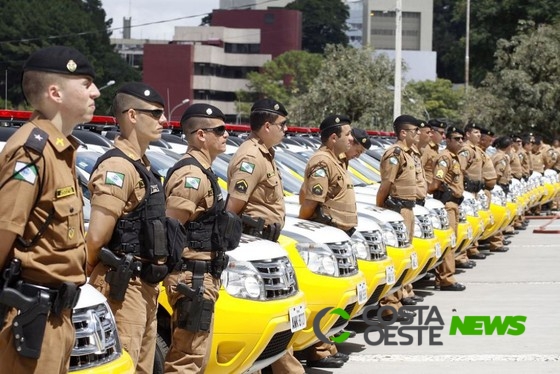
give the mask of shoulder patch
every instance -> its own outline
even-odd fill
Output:
[[[326,177],[326,172],[324,168],[319,168],[315,170],[312,175],[314,177]]]
[[[184,187],[188,189],[193,189],[198,190],[199,188],[201,179],[196,177],[186,177]]]
[[[114,185],[120,188],[122,188],[122,187],[124,183],[124,179],[125,175],[121,173],[110,171],[109,170],[106,174],[105,184],[108,185]]]
[[[251,174],[254,172],[255,164],[243,161],[241,164],[240,169],[240,171],[246,172],[250,174]]]
[[[13,173],[13,178],[17,180],[21,180],[34,185],[37,177],[37,167],[33,164],[29,164],[22,162],[17,161],[15,165]]]
[[[448,167],[448,163],[443,159],[441,159],[438,164],[439,166],[444,167]]]
[[[323,187],[319,184],[315,184],[312,188],[312,192],[314,195],[318,195],[318,196],[322,195],[323,191]]]
[[[469,152],[468,150],[464,150],[458,153],[460,154],[457,155],[467,158],[469,156]]]
[[[397,165],[398,163],[398,159],[395,157],[393,156],[389,158],[389,163],[392,165]]]
[[[238,192],[242,193],[246,193],[248,186],[247,182],[244,180],[240,180],[235,183],[234,189]]]
[[[444,174],[443,169],[442,171],[441,169],[437,171],[436,176],[437,178],[442,179],[444,178]]]

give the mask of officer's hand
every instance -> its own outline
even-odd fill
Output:
[[[88,262],[86,265],[86,276],[90,277],[94,269],[97,264],[92,264]]]

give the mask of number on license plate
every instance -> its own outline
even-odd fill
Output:
[[[436,243],[435,248],[435,253],[437,259],[438,257],[438,260],[441,256],[441,245],[438,243]]]
[[[290,321],[291,331],[294,332],[304,329],[306,326],[306,320],[305,309],[304,305],[300,304],[289,309],[289,317]]]
[[[416,252],[413,252],[411,255],[411,261],[412,269],[417,269],[419,265],[418,262],[418,257]]]
[[[396,280],[395,273],[395,269],[393,265],[391,265],[386,267],[386,284],[391,285],[395,284]]]

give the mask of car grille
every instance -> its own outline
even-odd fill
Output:
[[[264,283],[265,296],[266,300],[283,299],[291,296],[297,293],[298,289],[295,273],[290,261],[286,257],[269,260],[271,261],[251,261],[251,262],[257,270],[262,278]]]
[[[385,283],[377,286],[372,295],[368,300],[365,305],[367,306],[372,305],[374,305],[378,303],[380,296],[385,287],[386,284]]]
[[[340,277],[350,276],[358,273],[358,270],[356,257],[349,242],[345,241],[346,242],[331,243],[327,243],[327,245],[332,251],[337,260],[339,271]]]
[[[382,234],[380,231],[362,231],[361,233],[366,240],[368,245],[370,254],[373,261],[377,261],[385,259],[387,256]]]
[[[402,221],[393,221],[395,222],[390,222],[391,225],[395,231],[397,235],[397,237],[399,248],[403,248],[408,246],[410,244],[408,232],[406,227]]]
[[[113,315],[105,304],[100,304],[93,308],[90,307],[81,309],[74,310],[72,318],[75,329],[75,341],[70,360],[70,371],[82,370],[110,362],[120,357],[121,353],[120,344]]]
[[[447,211],[443,208],[437,208],[439,209],[434,209],[436,213],[440,220],[443,231],[449,228],[449,223]]]
[[[263,351],[260,355],[256,360],[257,361],[264,360],[274,356],[286,350],[290,341],[292,338],[293,334],[290,329],[285,331],[279,332],[274,335]]]
[[[420,215],[415,217],[416,221],[417,219],[422,233],[422,238],[425,239],[429,239],[434,238],[434,232],[431,220],[430,219],[429,215]]]
[[[348,320],[344,318],[340,317],[339,317],[332,327],[333,328],[339,327],[344,325],[348,323]],[[350,315],[354,308],[356,304],[355,302],[348,305],[343,309]]]

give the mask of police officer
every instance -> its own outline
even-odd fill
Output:
[[[426,182],[429,187],[433,179],[433,171],[436,164],[437,158],[439,158],[439,145],[445,137],[447,125],[445,121],[435,119],[431,119],[428,123],[432,131],[430,139],[428,143],[422,147],[420,142],[419,147],[421,154],[421,160],[424,171]]]
[[[542,139],[540,136],[536,136],[532,135],[530,141],[532,145],[531,154],[531,160],[533,168],[533,171],[543,174],[545,169],[544,159],[542,146]]]
[[[22,90],[34,110],[29,121],[10,137],[0,155],[0,267],[3,271],[0,281],[0,361],[3,371],[17,373],[67,373],[76,333],[71,318],[72,309],[78,300],[79,286],[85,283],[86,248],[84,238],[81,188],[78,184],[75,169],[77,141],[71,134],[76,125],[92,120],[95,107],[94,101],[99,95],[99,90],[93,82],[95,76],[94,69],[83,54],[70,47],[52,46],[33,52],[23,66]]]
[[[394,210],[402,215],[408,232],[410,242],[412,242],[414,227],[414,219],[413,208],[416,203],[417,195],[417,169],[415,159],[410,153],[410,148],[418,141],[419,133],[419,120],[409,115],[401,115],[395,119],[393,125],[397,138],[397,142],[389,147],[384,153],[380,161],[381,181],[376,198],[377,206]],[[402,306],[403,291],[402,289],[381,299],[379,305],[384,306],[390,305],[397,310]],[[391,319],[391,314],[385,312],[384,318]]]
[[[524,169],[523,171],[522,161],[520,157],[520,151],[522,148],[522,142],[521,137],[517,135],[512,135],[512,145],[511,150],[509,154],[512,177],[521,180],[523,177]],[[517,230],[525,230],[528,222],[524,221],[522,216],[518,215],[515,219],[513,227]]]
[[[274,161],[274,147],[282,141],[287,127],[287,111],[282,104],[272,99],[263,99],[253,103],[250,116],[251,134],[245,142],[239,147],[228,166],[228,196],[227,209],[243,217],[244,231],[248,234],[276,242],[285,223],[285,208],[282,182],[279,171]],[[304,368],[294,356],[291,347],[287,353],[271,365],[272,373],[305,373]]]
[[[522,147],[519,151],[519,158],[520,158],[523,171],[523,177],[526,181],[533,172],[532,161],[531,154],[530,156],[532,145],[530,136],[522,136]]]
[[[351,129],[351,120],[348,116],[334,114],[326,117],[320,124],[321,146],[311,157],[307,163],[304,178],[299,197],[301,206],[299,217],[331,225],[341,229],[351,235],[357,223],[357,215],[355,195],[351,179],[346,169],[346,157],[345,152],[350,149],[353,139]],[[309,348],[307,360],[307,367],[342,367],[345,361],[345,357],[340,357],[334,344],[328,344],[320,342]]]
[[[464,183],[463,178],[463,174],[457,153],[463,148],[463,142],[464,132],[454,126],[448,128],[446,136],[446,148],[439,157],[436,162],[433,180],[428,189],[433,196],[445,204],[445,208],[448,214],[450,226],[456,235],[459,221],[459,206],[463,199]],[[463,291],[467,287],[456,281],[454,276],[455,270],[455,255],[454,251],[448,251],[445,255],[443,261],[436,269],[436,282],[442,291]]]
[[[478,147],[481,137],[481,133],[482,127],[476,123],[470,122],[464,128],[464,136],[466,140],[458,154],[464,176],[464,190],[476,194],[483,189],[485,185],[483,169],[486,158],[484,151]],[[477,244],[479,243],[474,243],[474,245],[461,252],[456,258],[456,267],[470,269],[477,264],[473,261],[469,261],[469,259],[485,259],[486,256],[478,251]]]
[[[219,291],[221,273],[227,265],[226,251],[237,247],[241,234],[241,225],[238,217],[225,211],[225,203],[215,175],[210,167],[217,156],[225,151],[228,134],[224,123],[225,117],[221,110],[212,105],[196,103],[187,108],[183,114],[180,122],[188,143],[187,153],[168,171],[165,187],[165,192],[167,199],[167,215],[177,219],[184,224],[187,232],[186,245],[182,254],[182,261],[175,271],[167,277],[164,283],[173,311],[174,327],[171,346],[165,360],[165,373],[199,373],[204,372],[210,354],[213,314]],[[225,227],[234,227],[229,232]]]
[[[156,90],[144,83],[133,82],[125,84],[117,90],[112,105],[121,133],[114,141],[115,148],[99,158],[92,172],[88,187],[91,194],[91,214],[87,237],[88,253],[88,272],[91,272],[90,283],[107,297],[115,318],[121,342],[133,360],[137,373],[151,373],[153,368],[157,327],[157,300],[159,292],[158,284],[167,274],[166,242],[160,239],[165,233],[165,198],[160,178],[150,171],[150,163],[145,154],[150,142],[160,138],[164,121],[164,100]]]

